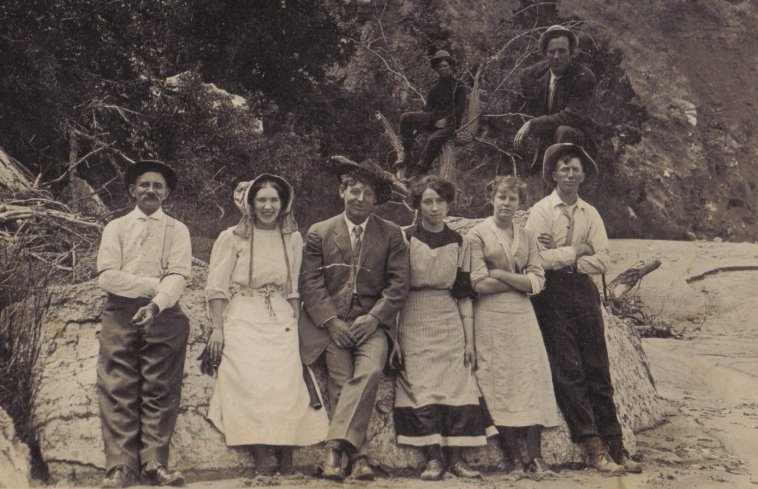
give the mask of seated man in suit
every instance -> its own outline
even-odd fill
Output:
[[[336,171],[340,178],[339,193],[344,202],[344,213],[312,225],[307,234],[299,283],[304,309],[300,319],[299,329],[302,361],[309,366],[324,353],[329,376],[328,389],[332,417],[328,434],[323,472],[324,477],[340,481],[346,476],[342,466],[343,451],[351,458],[353,478],[370,481],[375,476],[368,464],[365,442],[367,430],[390,344],[394,347],[396,335],[396,317],[405,302],[409,289],[409,257],[399,226],[373,215],[373,208],[389,200],[392,189],[392,180],[377,164],[369,161],[355,163],[343,158],[336,158]]]
[[[594,121],[590,117],[590,112],[594,103],[596,82],[594,74],[586,67],[575,60],[578,39],[575,33],[569,29],[559,25],[553,25],[542,34],[539,42],[540,51],[546,59],[523,70],[520,76],[521,93],[525,98],[525,111],[534,117],[523,124],[514,137],[514,147],[518,150],[525,148],[528,138],[535,138],[537,143],[530,167],[538,166],[542,150],[555,143],[574,143],[582,146],[592,155],[596,154],[599,137]]]

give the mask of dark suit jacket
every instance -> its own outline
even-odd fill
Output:
[[[460,126],[463,120],[466,107],[466,90],[462,82],[454,78],[439,79],[431,88],[427,98],[425,111],[430,112],[434,123],[442,119],[446,119],[454,124],[456,128]]]
[[[582,130],[587,138],[597,147],[600,141],[596,125],[590,115],[594,105],[596,81],[594,74],[585,66],[573,61],[567,68],[564,73],[556,82],[554,97],[554,104],[552,112],[548,110],[548,99],[550,75],[549,66],[549,61],[542,61],[523,70],[520,77],[520,82],[522,93],[526,98],[525,103],[526,112],[535,116],[530,122],[531,132],[538,136],[550,136],[558,126],[565,125]]]
[[[350,309],[353,288],[349,281],[352,262],[352,244],[344,218],[342,214],[312,225],[307,233],[299,282],[300,295],[304,306],[299,325],[300,350],[303,363],[309,365],[316,361],[331,340],[327,329],[320,326],[329,319],[335,316],[345,319]],[[368,221],[363,239],[360,268],[357,277],[357,293],[361,306],[380,321],[382,327],[394,342],[396,338],[396,318],[406,299],[409,289],[409,256],[399,226],[372,215]]]

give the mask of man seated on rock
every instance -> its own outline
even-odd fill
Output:
[[[455,137],[455,132],[462,122],[465,110],[466,94],[464,84],[454,77],[455,61],[447,51],[439,50],[431,60],[431,66],[437,72],[438,80],[431,88],[427,97],[426,106],[423,111],[410,112],[402,113],[400,121],[400,135],[404,151],[404,158],[395,164],[406,169],[406,177],[429,173],[434,161],[445,142]],[[431,132],[427,139],[417,163],[413,160],[412,151],[415,140],[414,135],[415,131]]]
[[[179,409],[185,356],[190,322],[177,304],[191,271],[191,248],[189,231],[184,224],[166,215],[161,208],[164,201],[176,188],[177,176],[171,168],[157,161],[139,161],[126,170],[127,190],[136,201],[136,208],[126,215],[110,222],[104,229],[97,260],[98,283],[107,293],[103,311],[97,374],[102,429],[106,460],[106,476],[101,487],[124,487],[135,484],[141,471],[141,481],[155,485],[182,485],[183,477],[180,472],[167,470],[169,445]]]
[[[344,203],[344,213],[312,225],[306,236],[299,285],[304,308],[299,321],[300,349],[303,363],[310,366],[324,353],[328,377],[328,391],[332,414],[327,438],[323,477],[341,481],[345,476],[342,461],[342,454],[350,456],[353,479],[370,480],[375,476],[369,465],[366,442],[367,430],[390,344],[396,346],[396,317],[406,300],[409,289],[409,262],[408,251],[399,227],[374,215],[374,207],[388,201],[392,192],[392,181],[379,165],[368,160],[359,164],[340,157],[334,169],[340,177],[339,194]]]
[[[615,407],[599,292],[589,275],[604,273],[609,263],[609,244],[603,221],[596,209],[578,196],[579,185],[594,179],[598,173],[597,165],[581,147],[571,143],[561,143],[550,146],[545,152],[542,170],[543,180],[549,185],[555,185],[555,190],[532,207],[525,227],[537,236],[546,279],[546,288],[532,299],[549,358],[557,401],[568,425],[573,441],[581,444],[589,465],[602,472],[617,475],[627,472],[641,472],[641,466],[629,458],[624,448],[621,429]]]
[[[527,140],[531,139],[534,146],[534,155],[530,157],[530,167],[536,166],[543,148],[555,143],[569,142],[584,146],[592,155],[596,154],[598,134],[590,114],[591,109],[594,104],[596,81],[594,74],[585,66],[574,60],[578,42],[576,34],[569,29],[559,25],[555,25],[548,28],[541,36],[539,42],[540,51],[545,59],[523,70],[520,76],[521,93],[525,100],[525,111],[534,117],[523,124],[514,136],[514,147],[520,151],[527,147]]]

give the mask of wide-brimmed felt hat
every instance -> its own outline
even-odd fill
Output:
[[[341,183],[343,175],[358,174],[370,180],[376,193],[376,204],[380,205],[385,203],[391,198],[394,180],[392,175],[371,159],[367,159],[359,163],[353,161],[343,156],[333,156],[328,159],[333,166],[333,170],[337,175]]]
[[[262,173],[252,180],[239,183],[234,192],[233,199],[236,206],[243,215],[234,233],[241,237],[250,238],[251,225],[255,215],[253,205],[253,200],[255,196],[251,194],[251,190],[256,182],[264,180],[269,181],[273,181],[279,184],[283,190],[282,200],[280,212],[278,219],[281,224],[281,229],[284,234],[295,232],[298,228],[292,212],[294,200],[294,189],[292,185],[283,178],[277,175],[266,173]]]
[[[552,177],[552,173],[558,160],[567,153],[575,157],[579,158],[582,163],[582,169],[586,176],[584,182],[588,183],[594,180],[597,176],[599,172],[597,164],[581,146],[571,143],[558,143],[550,146],[545,152],[543,160],[542,173],[543,180],[550,185],[555,185],[555,181]]]
[[[557,37],[566,36],[569,40],[570,50],[573,50],[578,44],[578,37],[573,31],[568,28],[561,25],[554,25],[546,29],[540,37],[539,42],[540,53],[544,54],[547,48],[547,45],[550,40]]]
[[[432,68],[436,68],[437,64],[442,61],[448,61],[448,63],[454,66],[456,65],[455,59],[451,56],[449,52],[445,50],[438,50],[431,59],[431,64]]]
[[[177,185],[178,178],[174,170],[163,162],[156,160],[140,160],[126,168],[125,180],[126,186],[128,191],[130,185],[135,184],[137,178],[141,175],[147,172],[157,172],[162,174],[166,181],[168,188],[173,192]]]

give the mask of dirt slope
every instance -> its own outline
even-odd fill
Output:
[[[680,0],[658,1],[564,0],[558,5],[562,15],[573,14],[587,22],[587,29],[610,37],[623,54],[623,65],[636,93],[636,102],[645,108],[649,118],[643,125],[643,137],[639,144],[624,147],[619,157],[619,178],[631,183],[632,191],[622,196],[604,195],[603,200],[623,199],[635,210],[640,219],[668,219],[701,236],[718,236],[735,241],[754,240],[758,234],[756,219],[758,171],[754,162],[758,156],[758,143],[754,137],[758,124],[758,85],[755,81],[758,57],[751,34],[758,15],[758,3],[748,0]]]

